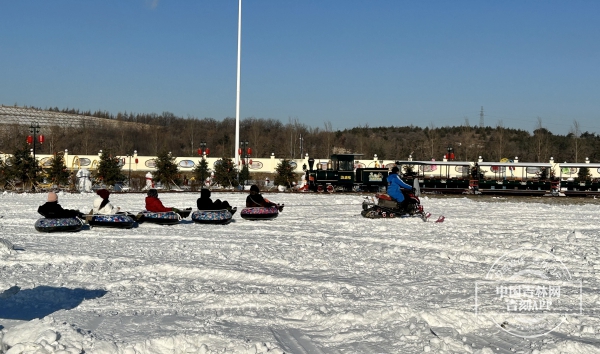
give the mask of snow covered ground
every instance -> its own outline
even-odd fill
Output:
[[[267,197],[286,206],[284,212],[274,221],[245,221],[237,213],[230,225],[196,225],[188,219],[173,227],[144,224],[129,230],[94,228],[75,233],[41,234],[34,229],[38,206],[46,200],[46,194],[0,194],[0,236],[14,245],[15,251],[0,243],[0,353],[423,353],[600,353],[599,284],[600,259],[598,253],[600,200],[471,198],[434,196],[421,198],[425,209],[434,215],[427,224],[419,219],[365,219],[360,216],[362,195],[272,194]],[[563,286],[560,294],[537,296],[537,300],[553,300],[546,310],[510,311],[501,303],[515,294],[501,292],[498,285],[527,284],[538,286]],[[93,194],[59,194],[62,207],[91,210]],[[143,194],[112,194],[111,201],[127,211],[143,210]],[[182,207],[195,206],[196,193],[160,193],[164,204]],[[225,199],[242,208],[246,194],[213,193],[213,198]],[[511,258],[519,249],[538,253],[535,258],[522,251],[517,258]],[[447,217],[444,223],[433,222],[441,213]],[[541,268],[533,263],[546,256]],[[522,317],[535,312],[535,319]]]

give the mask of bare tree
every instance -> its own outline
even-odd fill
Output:
[[[548,142],[549,137],[548,131],[543,127],[541,118],[537,116],[537,121],[536,128],[534,131],[534,139],[537,159],[537,163],[547,159]]]
[[[497,134],[496,134],[498,141],[498,160],[499,162],[502,158],[504,145],[504,132],[503,121],[499,120],[496,127],[497,129]]]
[[[328,121],[324,123],[326,139],[327,143],[327,157],[328,159],[331,154],[331,145],[333,137],[333,134],[332,125],[330,121]]]

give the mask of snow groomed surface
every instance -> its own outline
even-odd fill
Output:
[[[226,227],[181,222],[168,228],[148,223],[132,229],[96,228],[76,233],[38,233],[31,226],[39,216],[36,208],[46,200],[42,194],[0,194],[0,231],[14,247],[0,249],[0,346],[22,352],[27,348],[54,353],[317,353],[597,353],[600,345],[599,270],[600,200],[559,198],[422,197],[424,211],[446,216],[444,223],[426,222],[415,218],[367,219],[360,216],[362,195],[324,195],[316,194],[278,194],[277,200],[286,204],[286,212],[270,222],[232,222]],[[498,306],[500,300],[512,300],[506,284],[498,283],[499,297],[490,272],[512,267],[503,260],[517,249],[539,249],[541,254],[562,262],[576,288],[548,279],[553,287],[561,285],[559,301],[555,290],[538,299],[567,305],[568,313],[552,306],[549,314],[565,320],[554,330],[534,338],[510,334],[519,325],[518,316]],[[125,210],[142,210],[144,201],[140,194],[114,194],[110,200]],[[59,195],[62,206],[82,210],[89,209],[94,195]],[[198,197],[195,193],[165,193],[160,197],[166,205],[192,205]],[[244,205],[246,195],[217,193],[217,197],[238,206]],[[562,274],[549,268],[547,275]],[[575,304],[570,300],[581,289]],[[533,273],[515,272],[524,276]]]

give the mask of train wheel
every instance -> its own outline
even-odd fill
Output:
[[[334,191],[334,187],[332,185],[328,185],[327,188],[327,192],[329,193],[333,193]]]
[[[323,190],[323,186],[322,185],[318,185],[317,188],[317,192],[323,193],[321,192],[325,191]]]

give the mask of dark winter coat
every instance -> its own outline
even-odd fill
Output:
[[[42,215],[47,218],[70,218],[79,216],[82,214],[78,210],[64,209],[59,205],[57,201],[52,202],[47,202],[38,208],[38,213]]]
[[[207,189],[203,188],[201,191],[201,197],[197,199],[197,206],[198,210],[216,210],[231,209],[230,204],[226,201],[222,201],[218,199],[213,202],[211,198],[211,191]]]
[[[213,202],[210,198],[203,196],[197,199],[197,206],[198,210],[216,210],[229,209],[231,208],[230,204],[226,201],[222,201],[218,199],[217,200]]]
[[[271,202],[266,199],[265,200],[261,194],[251,194],[247,196],[246,203],[246,207],[273,207],[278,205],[276,204]]]

